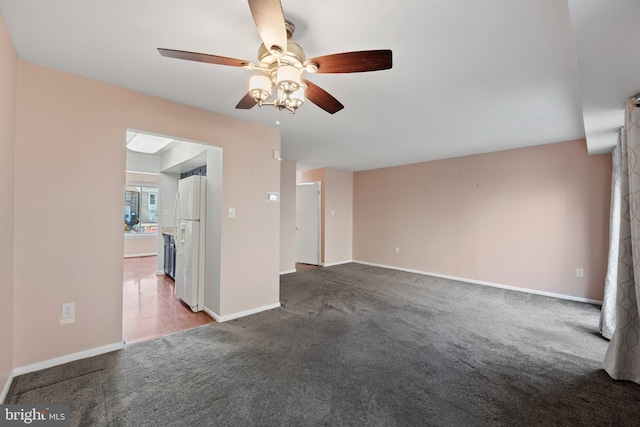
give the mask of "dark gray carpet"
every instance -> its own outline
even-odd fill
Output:
[[[344,426],[501,426],[610,426],[640,426],[640,385],[612,381],[600,367],[608,343],[597,334],[599,307],[355,264],[350,264],[282,276],[281,285],[282,308],[221,324],[212,324],[159,339],[128,346],[123,350],[17,377],[12,386],[6,403],[67,403],[72,407],[72,425],[129,426],[304,426],[309,425]]]

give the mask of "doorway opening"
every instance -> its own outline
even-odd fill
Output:
[[[296,264],[302,264],[318,266],[321,265],[321,198],[321,181],[314,181],[297,184],[296,191],[296,249],[295,258]]]
[[[210,308],[215,306],[215,291],[219,283],[220,236],[220,216],[206,213],[219,211],[221,204],[222,149],[211,145],[167,137],[134,130],[127,130],[126,169],[126,184],[124,198],[124,222],[123,333],[125,343],[131,343],[160,337],[172,333],[213,322],[212,311],[206,308],[208,301]],[[194,174],[202,184],[202,218],[198,218],[202,225],[198,243],[193,246],[199,247],[198,263],[176,263],[177,252],[176,211],[180,181]],[[185,277],[199,277],[193,284],[201,304],[194,307],[181,291]],[[159,141],[163,146],[150,148]],[[176,292],[176,277],[179,284],[179,292]],[[135,147],[135,140],[144,142]]]
[[[157,255],[142,257],[129,257],[124,259],[123,303],[123,338],[127,344],[161,337],[166,335],[213,322],[212,318],[203,311],[194,313],[176,297],[174,280],[166,274],[157,275],[155,269],[157,262]]]

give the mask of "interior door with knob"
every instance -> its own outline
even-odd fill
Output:
[[[320,236],[321,208],[320,181],[303,183],[297,185],[296,198],[296,262],[315,265],[320,265],[320,253],[321,241]]]

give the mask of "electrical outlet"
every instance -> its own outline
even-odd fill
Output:
[[[62,306],[60,321],[60,324],[73,323],[75,320],[75,303],[71,302],[73,303],[63,303]]]
[[[582,268],[576,268],[576,277],[584,277],[584,272]]]
[[[394,253],[398,254],[400,253],[400,249],[399,247],[395,247],[394,249]]]

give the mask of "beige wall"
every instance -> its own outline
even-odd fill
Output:
[[[0,241],[0,269],[2,276],[0,283],[0,348],[0,394],[2,393],[9,377],[13,366],[13,326],[14,322],[13,297],[13,284],[14,278],[13,267],[14,257],[13,253],[14,235],[13,225],[14,219],[14,169],[16,92],[17,88],[17,65],[18,61],[2,17],[0,14],[0,223],[5,226]]]
[[[282,160],[281,164],[280,193],[280,273],[295,271],[296,223],[296,162],[292,161]]]
[[[353,212],[353,172],[327,168],[325,172],[325,186],[324,219],[324,265],[330,265],[352,261]]]
[[[528,148],[354,173],[354,259],[367,262],[588,299],[601,300],[607,260],[611,167],[611,155],[588,156],[584,140]],[[576,268],[584,268],[584,278],[576,277]],[[395,246],[400,248],[400,254],[393,253]]]
[[[223,154],[222,199],[221,274],[220,315],[226,316],[266,305],[279,304],[279,204],[267,201],[267,192],[279,192],[280,184],[280,163],[273,158],[273,150],[279,150],[280,140],[280,131],[237,120],[226,140]],[[229,218],[227,214],[229,207],[236,207],[236,218]],[[228,118],[218,116],[226,123]]]
[[[158,235],[154,235],[148,236],[125,236],[124,243],[124,258],[131,257],[141,256],[158,255]],[[162,237],[161,233],[159,237]]]
[[[23,366],[76,352],[122,342],[122,276],[123,272],[122,193],[125,182],[125,130],[131,128],[223,147],[222,211],[236,206],[238,216],[233,219],[221,214],[221,238],[219,314],[226,315],[279,303],[278,229],[279,212],[278,205],[266,202],[266,194],[279,188],[279,163],[272,158],[272,150],[280,148],[280,131],[137,93],[19,60],[15,166],[16,175],[15,262],[14,366]],[[59,313],[63,302],[76,302],[76,323],[59,325]],[[103,177],[84,181],[82,176]]]
[[[352,261],[353,209],[353,172],[329,168],[321,168],[297,172],[297,183],[321,181],[321,261],[323,265],[331,265]]]

